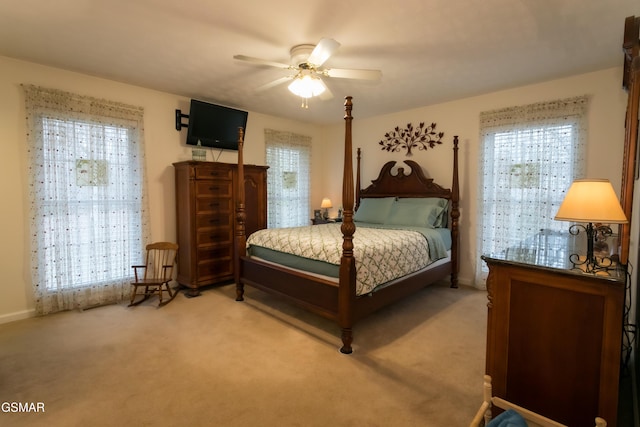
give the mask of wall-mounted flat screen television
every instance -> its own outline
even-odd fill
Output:
[[[199,140],[202,146],[232,150],[238,150],[238,127],[246,128],[248,113],[245,111],[192,99],[190,105],[188,124],[187,140],[186,141],[188,145],[197,145]]]

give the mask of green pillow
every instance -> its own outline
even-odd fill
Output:
[[[354,215],[354,221],[382,224],[384,223],[388,216],[396,197],[386,197],[384,198],[367,198],[361,199],[358,209]]]
[[[398,198],[397,201],[401,203],[421,204],[426,206],[433,205],[444,207],[446,207],[449,203],[448,199],[442,198],[429,197],[415,198],[408,197],[404,198]]]
[[[448,223],[448,213],[449,199],[444,198],[428,197],[423,198],[402,198],[397,200],[403,203],[414,203],[424,205],[428,209],[432,205],[440,206],[444,208],[431,224],[435,228],[443,228],[447,227]],[[427,215],[432,215],[432,212],[428,212]]]
[[[446,226],[446,209],[449,200],[440,198],[403,198],[397,200],[393,206],[385,224],[394,225],[414,226],[432,228],[437,228]]]

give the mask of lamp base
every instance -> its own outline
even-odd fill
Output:
[[[619,265],[617,261],[617,256],[598,256],[594,255],[594,243],[601,238],[604,239],[614,234],[612,230],[609,226],[598,224],[594,227],[593,223],[589,223],[585,226],[580,224],[573,224],[569,229],[570,235],[578,235],[582,229],[587,233],[587,249],[586,258],[577,254],[571,254],[569,258],[574,268],[587,273],[596,274],[608,274],[609,271],[617,269]]]

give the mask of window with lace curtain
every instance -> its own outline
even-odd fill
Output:
[[[131,265],[140,262],[148,236],[148,224],[144,193],[143,112],[141,108],[39,87],[25,85],[27,121],[27,138],[30,161],[29,168],[31,195],[32,275],[37,313],[42,314],[117,302],[130,292]]]
[[[288,132],[265,129],[266,162],[269,167],[267,179],[268,207],[268,228],[274,228],[309,225],[310,199],[311,137]]]
[[[573,180],[583,177],[586,134],[587,97],[574,98],[534,104],[481,113],[480,118],[481,155],[480,172],[481,177],[478,226],[478,246],[480,254],[498,254],[537,234],[542,230],[565,231],[568,225],[553,219],[565,195]],[[481,284],[486,280],[487,268],[478,255],[476,282]]]

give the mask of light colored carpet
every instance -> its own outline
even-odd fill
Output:
[[[481,402],[485,356],[486,292],[469,288],[451,289],[440,283],[375,314],[354,326],[354,354],[340,354],[339,329],[334,323],[248,287],[245,302],[236,302],[233,284],[205,290],[200,297],[190,299],[181,294],[172,303],[156,309],[157,299],[130,309],[124,303],[80,312],[67,312],[0,325],[0,402],[44,402],[44,413],[0,413],[0,425],[23,426],[405,426],[451,427],[468,425]]]

